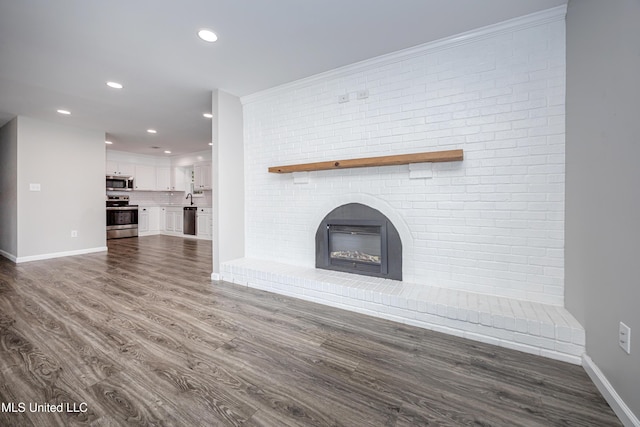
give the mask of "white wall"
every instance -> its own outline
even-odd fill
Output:
[[[17,194],[18,206],[18,261],[61,254],[89,252],[106,249],[106,228],[104,179],[105,163],[104,132],[70,127],[21,116],[17,118],[18,130]],[[42,191],[30,191],[30,184],[40,184]],[[77,230],[79,237],[71,238],[71,230]]]
[[[567,156],[566,258],[566,307],[586,328],[586,352],[613,387],[635,414],[636,421],[640,416],[640,289],[638,282],[638,258],[640,254],[640,170],[637,161],[640,156],[640,111],[638,107],[640,66],[640,3],[636,0],[622,0],[611,2],[572,0],[569,4],[567,16]],[[618,345],[618,326],[621,321],[631,327],[631,354],[626,354]]]
[[[564,292],[564,136],[565,54],[564,8],[559,8],[469,35],[400,52],[243,98],[246,160],[246,256],[312,267],[315,261],[314,233],[321,219],[337,204],[367,199],[389,217],[399,217],[396,227],[408,229],[409,238],[404,240],[404,280],[562,305]],[[464,148],[465,162],[433,164],[433,179],[410,179],[408,166],[310,172],[308,184],[295,184],[291,175],[267,174],[269,166],[450,149]],[[356,91],[369,90],[368,99],[356,100]],[[338,96],[349,93],[350,102],[338,104]]]
[[[17,119],[13,119],[0,129],[0,238],[0,253],[14,261],[17,256],[17,147]]]
[[[214,116],[212,122],[212,165],[213,247],[213,277],[217,277],[220,272],[220,263],[243,257],[245,248],[244,195],[244,177],[243,116],[242,105],[239,98],[219,90],[212,92],[212,112]]]

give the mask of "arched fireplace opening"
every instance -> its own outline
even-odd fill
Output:
[[[326,269],[397,280],[402,280],[402,244],[398,231],[385,215],[375,209],[359,203],[350,203],[339,207],[330,212],[321,222],[316,233],[316,267]]]

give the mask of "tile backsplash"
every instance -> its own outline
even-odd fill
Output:
[[[185,198],[186,193],[181,191],[169,192],[147,191],[139,191],[123,192],[111,191],[106,193],[109,195],[128,195],[130,199],[130,204],[144,206],[178,205],[188,205],[189,201]],[[205,207],[212,207],[212,191],[204,191],[201,197],[194,197],[193,199],[194,205]]]

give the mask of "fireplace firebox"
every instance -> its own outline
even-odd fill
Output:
[[[327,215],[323,220],[316,233],[316,267],[321,268],[371,276],[402,280],[402,245],[397,231],[391,222],[380,212],[363,204],[353,203],[338,207]]]
[[[338,224],[331,224],[327,225],[328,250],[329,264],[346,268],[350,270],[359,270],[371,272],[387,273],[387,266],[381,262],[386,256],[386,228],[383,223],[372,221],[345,221]]]

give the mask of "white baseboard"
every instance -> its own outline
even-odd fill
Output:
[[[0,250],[0,255],[6,258],[15,263],[17,258],[14,255],[2,250]]]
[[[640,427],[640,422],[637,417],[626,404],[615,390],[603,373],[588,355],[584,354],[583,357],[583,367],[600,392],[623,424],[627,427]]]
[[[97,247],[71,251],[67,251],[52,253],[22,257],[18,257],[14,259],[14,263],[19,263],[50,259],[55,258],[87,254],[106,251],[109,249],[105,246],[101,247]]]

